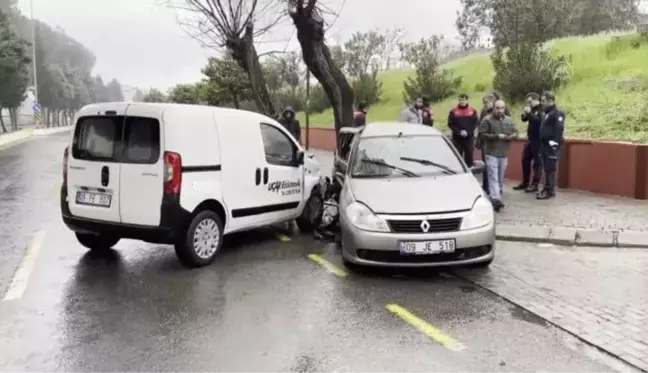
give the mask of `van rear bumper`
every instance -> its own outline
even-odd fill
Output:
[[[104,233],[118,236],[120,238],[141,240],[152,243],[169,244],[176,243],[178,238],[184,237],[184,231],[190,219],[190,213],[182,208],[178,202],[166,198],[162,201],[161,212],[161,225],[156,227],[109,222],[75,216],[71,212],[68,205],[67,196],[67,188],[64,184],[61,188],[60,199],[62,218],[65,225],[71,230],[77,233]]]

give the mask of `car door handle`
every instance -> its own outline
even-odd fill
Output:
[[[269,171],[267,167],[265,167],[263,173],[263,181],[264,185],[268,183],[269,179]]]
[[[107,166],[103,166],[101,172],[101,183],[104,187],[108,186],[109,182],[110,175],[109,172],[109,167]]]
[[[255,171],[255,183],[256,185],[260,185],[261,181],[261,172],[260,168],[257,168]]]

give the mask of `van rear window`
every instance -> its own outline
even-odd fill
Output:
[[[76,159],[91,161],[149,164],[157,163],[160,157],[160,126],[158,120],[153,118],[133,117],[113,116],[84,117],[80,119],[75,130],[72,149],[72,156]]]

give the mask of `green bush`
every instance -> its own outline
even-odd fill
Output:
[[[539,44],[525,43],[514,48],[504,49],[497,49],[491,53],[491,59],[495,73],[493,85],[496,90],[502,92],[504,96],[515,102],[524,100],[528,92],[542,92],[548,90],[555,90],[571,79],[572,69],[570,62],[563,56],[554,57]]]
[[[352,82],[352,86],[354,93],[356,103],[363,101],[370,106],[379,102],[382,95],[382,83],[378,78],[378,71],[375,70],[371,73],[362,74]]]

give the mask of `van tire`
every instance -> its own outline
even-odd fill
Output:
[[[301,215],[295,219],[298,227],[302,233],[311,233],[319,227],[321,223],[323,208],[324,205],[322,196],[316,193],[312,193],[308,200],[307,200]]]
[[[204,210],[195,215],[192,219],[186,232],[184,237],[180,237],[180,241],[175,244],[175,249],[176,255],[180,262],[187,267],[192,268],[196,268],[206,266],[212,263],[220,252],[223,241],[223,224],[221,219],[216,212],[209,210]],[[204,247],[197,246],[194,237],[197,234],[201,234],[200,230],[204,230],[203,234],[215,239],[211,235],[216,234],[218,240],[215,249],[213,247],[203,255],[199,255],[199,250]]]
[[[81,245],[93,251],[105,251],[109,250],[113,247],[120,241],[120,237],[103,233],[104,234],[80,233],[76,232],[75,234],[78,241]]]

